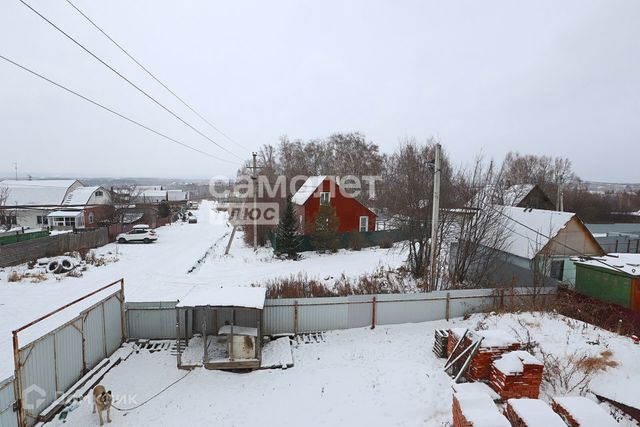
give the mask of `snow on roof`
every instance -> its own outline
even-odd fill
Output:
[[[325,180],[327,176],[312,176],[307,178],[307,179],[300,189],[292,196],[292,202],[299,205],[303,205],[316,190],[321,183]]]
[[[557,397],[553,399],[557,404],[567,411],[576,422],[582,427],[613,427],[619,425],[610,415],[595,402],[587,398],[580,396],[568,396],[566,397]]]
[[[486,330],[474,332],[474,335],[478,336],[483,338],[481,345],[481,347],[485,348],[494,347],[507,347],[519,342],[518,340],[510,334],[502,330],[495,329],[497,330]]]
[[[566,425],[559,415],[554,412],[546,403],[541,400],[535,399],[522,398],[520,399],[509,399],[508,403],[516,414],[523,420],[528,427],[566,427]]]
[[[98,186],[94,186],[90,187],[79,187],[74,189],[64,198],[63,205],[87,205],[91,198],[94,193],[99,190],[106,191],[102,187]]]
[[[4,180],[0,182],[0,188],[7,188],[9,192],[5,205],[29,205],[33,206],[48,205],[58,205],[62,204],[63,200],[69,189],[77,183],[79,185],[78,181],[74,180]]]
[[[631,276],[640,276],[640,254],[628,253],[615,253],[600,257],[589,257],[593,259],[583,259],[578,257],[573,259],[576,264],[586,265],[608,269],[614,271],[623,272]]]
[[[459,403],[461,411],[467,421],[475,427],[510,427],[511,425],[505,416],[500,413],[493,401],[486,393],[471,393],[456,393],[455,396]]]
[[[533,259],[538,253],[542,249],[546,246],[550,239],[556,237],[559,232],[566,227],[568,223],[575,215],[574,213],[506,206],[496,206],[502,213],[502,221],[506,232],[505,241],[505,248],[500,248],[507,252],[526,259]]]
[[[264,304],[266,288],[256,287],[225,287],[207,286],[201,285],[194,288],[184,297],[179,301],[176,307],[194,307],[201,306],[224,307],[238,307],[262,309]]]
[[[525,351],[514,351],[504,354],[492,363],[500,371],[506,374],[519,374],[524,372],[524,365],[542,365],[542,362],[541,362],[529,353]]]
[[[535,188],[535,184],[516,184],[518,185],[513,185],[505,190],[502,199],[503,199],[502,204],[508,206],[516,206]]]
[[[82,211],[53,211],[46,216],[49,217],[63,217],[74,218],[80,215],[82,215]]]

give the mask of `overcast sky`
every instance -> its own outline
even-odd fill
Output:
[[[178,94],[243,147],[233,144],[202,122],[149,77],[62,0],[27,0],[30,4],[171,109],[224,146],[244,158],[258,145],[277,142],[280,135],[304,139],[325,137],[334,132],[359,131],[387,152],[393,151],[402,137],[411,136],[423,141],[436,134],[455,163],[469,162],[478,153],[501,160],[507,151],[570,157],[579,176],[591,180],[640,182],[640,1],[513,1],[259,1],[71,0]],[[60,90],[0,60],[0,172],[11,172],[15,160],[23,173],[89,176],[139,176],[204,177],[235,172],[238,160],[189,129],[100,64],[16,0],[0,1],[0,53],[185,143],[232,161],[226,164],[170,143]]]

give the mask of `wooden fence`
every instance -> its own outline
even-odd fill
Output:
[[[23,263],[38,259],[43,257],[58,256],[68,252],[76,251],[82,248],[94,248],[105,245],[110,241],[106,227],[74,233],[67,233],[4,245],[0,246],[0,267],[6,267]]]

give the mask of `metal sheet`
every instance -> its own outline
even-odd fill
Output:
[[[0,381],[0,427],[18,427],[18,422],[17,413],[13,411],[13,405],[16,399],[15,398],[13,377]]]
[[[128,301],[125,305],[126,309],[127,328],[128,337],[132,339],[176,339],[176,315],[175,302],[137,302],[129,303]],[[182,319],[183,324],[185,319]]]
[[[119,348],[123,341],[122,330],[121,304],[119,299],[115,296],[114,296],[104,302],[104,312],[107,354],[109,355]]]
[[[85,314],[83,325],[83,329],[85,338],[85,357],[87,369],[92,369],[102,360],[107,357],[105,345],[103,314],[103,306],[101,305],[95,307]]]
[[[27,425],[31,426],[35,424],[38,414],[55,400],[57,396],[56,378],[55,371],[55,344],[53,335],[49,335],[44,338],[27,346],[20,350],[20,360],[22,367],[20,374],[20,378],[22,386],[22,401],[26,416]]]
[[[55,358],[57,389],[60,391],[67,391],[76,381],[82,377],[83,373],[82,329],[82,322],[79,320],[54,333],[55,344]]]

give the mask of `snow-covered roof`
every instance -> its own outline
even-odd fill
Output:
[[[311,197],[318,187],[326,178],[326,176],[312,176],[307,178],[307,179],[300,189],[292,196],[292,202],[299,205],[303,205]]]
[[[524,198],[535,188],[535,184],[516,184],[518,185],[513,185],[505,190],[502,199],[502,204],[509,206],[516,206],[521,203]]]
[[[256,287],[222,287],[201,285],[197,286],[179,301],[176,307],[196,307],[201,306],[224,307],[237,307],[263,309],[266,292],[266,288]]]
[[[75,185],[81,185],[77,180],[4,180],[0,182],[0,188],[8,188],[8,195],[5,205],[24,205],[33,206],[56,205],[62,204],[63,200],[69,189]]]
[[[509,399],[508,403],[516,414],[521,418],[528,427],[566,427],[566,425],[559,415],[554,412],[544,401],[537,399],[522,398],[520,399]]]
[[[576,258],[573,259],[576,264],[586,265],[608,269],[614,271],[623,272],[631,276],[640,276],[640,254],[634,253],[617,253],[613,254],[609,254],[601,257],[590,257],[590,259]]]
[[[569,222],[575,215],[574,213],[506,206],[495,206],[503,214],[500,215],[504,230],[506,230],[504,251],[526,259],[532,259],[546,246],[549,241],[557,236],[560,231],[566,227]]]
[[[82,211],[53,211],[46,216],[49,217],[63,217],[74,218],[78,216],[82,215]]]
[[[64,198],[63,205],[87,205],[93,195],[96,191],[101,190],[106,193],[105,189],[99,186],[94,186],[90,187],[79,187],[74,189]]]
[[[566,410],[577,423],[582,427],[616,427],[620,425],[601,407],[595,402],[583,396],[568,396],[564,397],[555,397],[553,400],[561,407]]]

